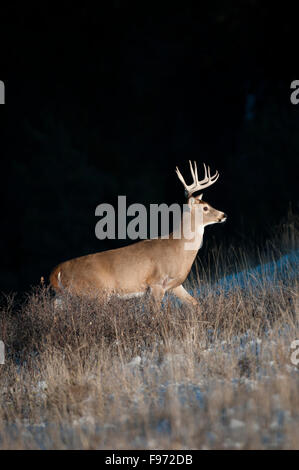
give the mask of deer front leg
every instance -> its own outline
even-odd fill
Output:
[[[199,307],[199,304],[197,300],[188,293],[182,285],[179,286],[174,288],[169,291],[182,300],[182,301],[194,306]]]
[[[158,285],[152,285],[150,288],[151,295],[153,296],[154,300],[157,305],[160,305],[163,299],[165,293],[165,289],[162,286]]]

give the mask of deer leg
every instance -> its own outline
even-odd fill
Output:
[[[188,293],[182,285],[179,286],[174,288],[169,291],[179,298],[184,302],[189,303],[187,304],[195,306],[199,307],[199,304],[197,300]]]
[[[159,305],[161,304],[163,298],[165,293],[165,289],[162,286],[158,285],[154,285],[150,287],[150,291],[153,297],[156,304]]]

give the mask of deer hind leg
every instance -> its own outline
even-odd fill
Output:
[[[170,292],[174,294],[176,296],[182,301],[194,306],[199,307],[199,305],[198,301],[187,292],[185,288],[181,285],[170,290]]]

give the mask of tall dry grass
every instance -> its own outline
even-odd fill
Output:
[[[12,297],[6,298],[0,313],[0,339],[4,340],[6,351],[5,365],[0,365],[0,448],[5,449],[99,449],[149,448],[154,449],[231,449],[299,448],[299,369],[290,361],[292,340],[299,339],[298,287],[296,276],[296,260],[293,256],[282,272],[273,261],[290,252],[295,253],[298,248],[298,232],[293,216],[265,246],[250,253],[244,248],[212,248],[209,262],[204,267],[198,263],[190,285],[197,293],[199,287],[203,311],[199,316],[195,309],[178,304],[170,297],[165,299],[163,307],[157,309],[149,299],[121,300],[115,299],[107,305],[99,305],[95,301],[65,297],[61,308],[55,311],[53,295],[45,285],[34,288],[20,306]],[[271,276],[266,268],[249,274],[248,286],[236,281],[234,286],[219,281],[223,276],[242,271],[247,273],[258,262],[267,267],[272,261]]]

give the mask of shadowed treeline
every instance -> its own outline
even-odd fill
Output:
[[[115,1],[95,11],[73,6],[69,10],[21,7],[11,20],[12,7],[3,7],[1,37],[3,43],[1,77],[6,86],[6,105],[0,108],[1,196],[1,257],[0,286],[3,291],[24,290],[47,274],[56,263],[69,258],[122,245],[123,241],[98,241],[94,234],[96,206],[102,202],[116,203],[118,195],[127,195],[128,203],[184,202],[182,188],[174,173],[177,164],[188,177],[187,159],[205,161],[220,172],[219,182],[203,195],[211,204],[229,215],[227,226],[208,229],[205,237],[251,243],[266,238],[270,228],[286,215],[290,202],[296,210],[297,192],[296,164],[299,151],[298,127],[299,121],[298,108],[290,103],[290,82],[297,78],[294,61],[290,61],[287,54],[295,40],[295,15],[277,6],[266,7],[255,1],[227,2],[214,1],[201,10],[184,7],[150,12],[134,1],[129,6]],[[205,244],[201,256],[206,254]]]

